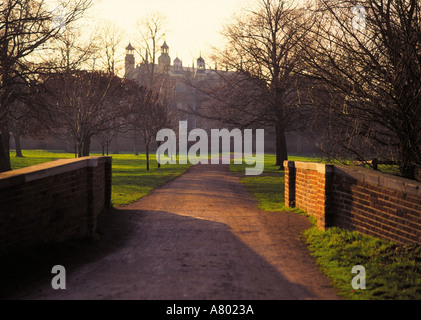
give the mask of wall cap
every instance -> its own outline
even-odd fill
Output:
[[[386,188],[421,198],[421,182],[377,171],[370,169],[357,166],[333,165],[318,163],[298,161],[284,161],[284,167],[287,167],[299,169],[316,171],[323,174],[332,172],[335,174],[351,177],[358,181],[376,186],[382,188]]]
[[[334,173],[339,175],[351,177],[355,179],[360,182],[370,184],[381,188],[385,188],[404,193],[417,197],[421,198],[421,182],[414,180],[409,179],[384,173],[377,171],[371,169],[353,166],[342,166],[335,166]]]
[[[283,165],[286,169],[286,167],[290,168],[294,168],[295,166],[295,161],[287,161],[287,160],[283,162]]]
[[[311,170],[316,171],[323,174],[333,172],[333,165],[325,164],[321,163],[307,162],[295,161],[295,168],[298,169]]]
[[[28,182],[75,170],[76,170],[90,166],[96,166],[100,163],[104,162],[109,162],[111,157],[95,156],[97,157],[85,157],[73,159],[60,159],[36,165],[0,173],[0,188],[5,187],[9,187],[21,183]]]

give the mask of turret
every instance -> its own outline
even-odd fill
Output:
[[[161,72],[164,72],[168,71],[171,64],[171,59],[169,55],[169,48],[165,40],[164,43],[161,47],[161,55],[158,59],[158,65]]]
[[[134,48],[129,41],[129,45],[126,48],[125,67],[125,77],[128,78],[130,77],[133,72],[135,67]]]
[[[174,60],[174,72],[177,73],[181,73],[183,71],[182,62],[178,57]]]
[[[197,72],[201,73],[205,73],[206,68],[205,65],[205,60],[200,56],[197,60],[197,68],[198,68]]]

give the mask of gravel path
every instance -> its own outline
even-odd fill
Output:
[[[305,245],[299,238],[301,232],[310,226],[308,218],[292,213],[277,213],[260,211],[255,200],[249,195],[237,176],[230,174],[227,166],[199,165],[193,167],[186,173],[141,200],[126,207],[111,210],[103,215],[99,225],[100,241],[67,248],[58,255],[46,253],[47,258],[40,260],[39,266],[15,271],[21,273],[6,297],[16,299],[197,299],[249,300],[262,299],[268,300],[289,299],[337,299],[335,291],[316,266]],[[52,278],[51,269],[54,264],[64,265],[67,271],[66,290],[53,290],[50,283]]]

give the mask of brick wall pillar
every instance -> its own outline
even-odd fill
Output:
[[[318,215],[318,227],[323,230],[324,230],[328,227],[332,226],[333,194],[333,165],[323,165],[318,171],[318,181],[317,185],[318,195],[317,207]]]
[[[332,198],[333,172],[333,166],[324,164],[320,164],[305,162],[284,161],[285,183],[285,203],[286,207],[297,207],[305,211],[316,218],[318,227],[323,230],[327,227],[331,225]]]
[[[88,210],[88,232],[91,234],[95,234],[99,215],[103,210],[105,208],[111,208],[112,168],[112,157],[92,157],[88,159],[88,177],[87,181],[88,185],[87,189],[88,191],[88,202],[87,206]]]
[[[284,161],[284,169],[285,185],[285,189],[284,193],[285,197],[285,206],[288,207],[295,207],[296,204],[295,199],[295,191],[296,175],[295,162],[291,161]]]

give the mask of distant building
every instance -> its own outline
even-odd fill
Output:
[[[198,127],[206,129],[210,126],[209,122],[187,113],[184,111],[191,110],[199,110],[203,96],[193,87],[203,87],[217,84],[219,78],[217,73],[213,70],[207,69],[205,61],[201,56],[194,62],[187,67],[183,65],[183,61],[176,57],[172,64],[168,45],[165,40],[161,48],[161,54],[158,59],[158,64],[154,64],[146,59],[140,63],[136,65],[135,62],[134,52],[135,48],[130,44],[126,47],[125,70],[125,78],[135,80],[140,84],[147,86],[153,86],[153,81],[157,82],[157,79],[163,79],[169,84],[174,85],[175,91],[174,107],[179,111],[179,120],[188,120],[188,130]]]
[[[201,93],[201,89],[223,86],[219,79],[227,79],[227,77],[238,75],[238,73],[225,70],[210,69],[207,68],[204,58],[200,56],[188,66],[185,66],[182,60],[176,57],[172,62],[168,45],[165,40],[161,47],[161,53],[156,64],[145,60],[136,65],[135,62],[134,52],[135,48],[130,44],[126,47],[125,70],[125,78],[135,80],[140,84],[151,87],[151,75],[153,75],[155,82],[160,83],[162,79],[169,85],[173,85],[175,89],[175,98],[173,102],[173,108],[177,109],[178,117],[177,121],[188,120],[188,129],[189,131],[195,128],[201,128],[207,130],[219,128],[230,127],[218,121],[201,118],[185,111],[194,110],[203,113],[207,113],[202,111],[206,111],[206,97]],[[311,154],[313,149],[304,141],[302,137],[294,132],[288,132],[288,147],[290,151],[296,154]],[[269,152],[274,152],[275,140],[275,133],[271,127],[267,127],[265,133],[265,150]]]

